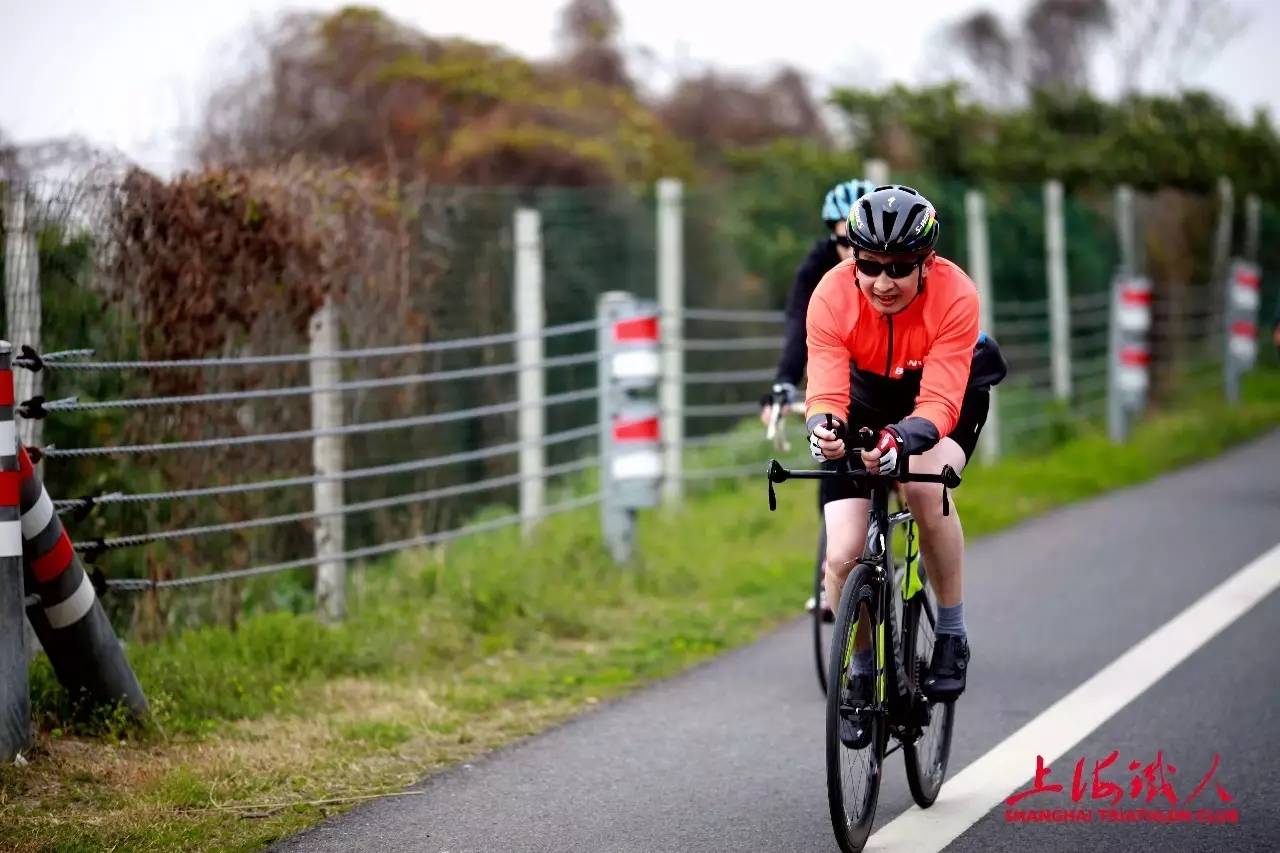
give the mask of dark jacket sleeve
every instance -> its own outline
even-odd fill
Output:
[[[798,386],[803,378],[807,360],[806,337],[806,319],[809,302],[816,287],[826,273],[838,263],[839,258],[835,250],[835,244],[827,237],[816,242],[796,272],[786,304],[785,338],[776,373],[776,382],[788,382]]]

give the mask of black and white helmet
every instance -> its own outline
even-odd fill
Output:
[[[848,217],[848,239],[854,248],[886,254],[920,254],[930,251],[936,244],[940,230],[935,208],[923,195],[913,188],[902,185],[879,186],[857,200]]]

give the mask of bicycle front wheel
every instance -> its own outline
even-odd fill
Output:
[[[833,830],[840,848],[845,853],[860,852],[869,836],[876,808],[885,752],[887,731],[882,716],[872,714],[863,722],[871,728],[870,745],[860,749],[849,749],[839,738],[841,716],[849,712],[845,695],[859,622],[866,624],[872,639],[873,665],[876,674],[876,699],[883,703],[886,667],[883,623],[878,617],[875,586],[871,583],[872,567],[860,562],[847,579],[835,619],[827,681],[826,746],[828,798]]]
[[[936,599],[928,583],[924,584],[905,605],[903,649],[908,678],[913,696],[912,701],[920,728],[920,736],[903,747],[908,784],[914,801],[923,809],[934,804],[945,778],[955,719],[954,701],[939,703],[928,701],[919,690],[932,653],[937,609]]]

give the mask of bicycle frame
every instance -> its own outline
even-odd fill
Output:
[[[894,476],[874,474],[861,469],[827,470],[806,470],[792,471],[784,468],[775,460],[771,460],[767,473],[770,510],[776,510],[776,495],[773,485],[791,479],[820,479],[850,477],[864,477],[870,482],[870,504],[867,539],[861,561],[873,567],[872,581],[876,589],[876,605],[881,616],[877,621],[876,636],[872,638],[877,672],[883,667],[887,677],[891,671],[895,689],[893,698],[885,696],[889,677],[877,679],[878,691],[875,713],[886,715],[892,703],[894,710],[907,710],[909,703],[900,704],[899,700],[910,700],[912,692],[906,683],[900,626],[894,625],[892,632],[892,670],[887,666],[891,659],[886,655],[885,632],[894,618],[893,557],[890,543],[893,528],[914,519],[909,510],[889,512],[889,485],[892,481],[937,483],[943,486],[942,498],[944,516],[950,512],[948,489],[960,486],[961,478],[948,464],[939,475],[904,473]],[[902,715],[901,731],[894,734],[901,743],[907,719]],[[869,436],[862,436],[863,444],[870,440]],[[852,643],[847,650],[852,655]]]

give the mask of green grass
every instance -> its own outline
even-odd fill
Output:
[[[321,801],[395,790],[426,772],[535,731],[639,685],[746,642],[796,614],[808,591],[815,529],[813,487],[790,483],[779,487],[779,512],[768,513],[763,478],[701,486],[679,511],[654,511],[640,516],[635,560],[620,568],[607,558],[594,510],[549,519],[528,543],[511,529],[456,542],[444,550],[401,554],[366,568],[363,580],[352,579],[349,619],[326,627],[307,614],[265,613],[246,617],[235,632],[213,627],[191,630],[154,645],[131,645],[128,656],[154,705],[161,735],[138,737],[109,715],[92,722],[92,737],[73,719],[45,661],[37,662],[31,683],[41,742],[28,767],[0,769],[0,847],[7,849],[256,849],[350,804]],[[970,537],[986,534],[1053,507],[1143,480],[1213,454],[1280,424],[1280,370],[1250,376],[1243,406],[1231,409],[1209,395],[1148,419],[1125,446],[1116,449],[1095,433],[1081,434],[1051,451],[970,469],[956,495]],[[759,445],[698,454],[700,468],[759,461],[767,447]]]

